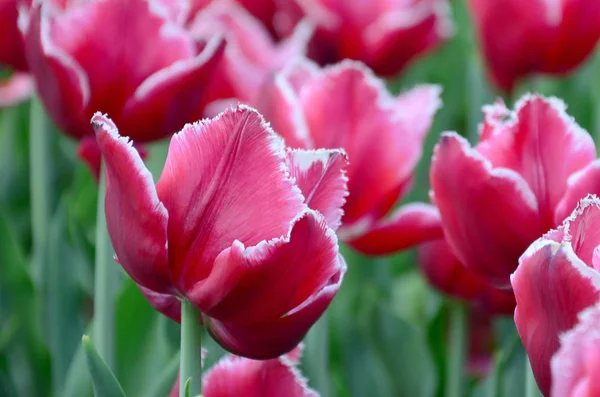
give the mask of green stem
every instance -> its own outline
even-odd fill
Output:
[[[526,387],[525,393],[525,397],[541,397],[541,393],[538,387],[530,365],[529,359],[526,356],[525,361],[525,389]]]
[[[53,176],[52,169],[53,162],[51,158],[52,144],[52,137],[48,127],[49,123],[42,105],[37,98],[33,98],[30,105],[30,134],[29,139],[30,161],[31,218],[32,228],[33,258],[33,276],[38,286],[42,286],[42,292],[46,289],[42,284],[47,278],[46,260],[48,245],[48,235],[51,212],[51,201],[53,197],[52,180]]]
[[[460,397],[464,396],[463,389],[463,376],[465,364],[467,341],[467,307],[462,303],[452,301],[449,307],[450,317],[450,336],[448,350],[447,375],[445,397]]]
[[[188,300],[183,300],[181,304],[181,330],[180,371],[180,397],[185,397],[185,385],[187,380],[191,378],[190,389],[190,396],[196,396],[202,394],[202,354],[201,343],[202,335],[201,314]]]
[[[115,293],[118,285],[119,277],[118,268],[113,259],[113,251],[107,228],[105,213],[106,179],[104,167],[102,167],[99,184],[98,194],[96,238],[94,305],[94,323],[93,334],[95,347],[110,368],[114,368],[114,341]]]
[[[317,322],[313,326],[308,333],[305,339],[305,348],[303,372],[307,375],[308,379],[310,379],[311,385],[314,389],[318,390],[321,397],[328,397],[331,395],[329,366],[329,319],[326,311]]]

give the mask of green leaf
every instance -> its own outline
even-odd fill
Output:
[[[180,358],[179,353],[177,353],[166,366],[164,370],[148,388],[148,397],[164,397],[168,395],[172,388],[176,380],[177,375],[179,370]]]
[[[93,345],[88,336],[84,335],[82,339],[85,354],[89,372],[91,376],[94,390],[95,397],[125,397],[125,394],[120,384],[103,359],[99,355]]]
[[[184,388],[184,393],[185,397],[191,397],[190,389],[191,385],[191,378],[188,378],[185,383]]]

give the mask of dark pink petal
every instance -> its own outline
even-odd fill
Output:
[[[369,228],[364,234],[349,240],[348,244],[362,253],[370,255],[387,255],[429,241],[443,238],[443,231],[440,216],[436,208],[430,205],[421,203],[412,203],[400,207],[387,218],[381,219]]]
[[[596,154],[594,143],[588,133],[579,127],[571,117],[567,115],[565,103],[555,98],[546,98],[539,96],[525,96],[518,103],[514,114],[509,117],[500,118],[503,105],[498,104],[486,109],[486,118],[481,142],[477,146],[477,150],[485,156],[494,166],[512,169],[523,177],[536,196],[544,230],[555,228],[554,210],[565,193],[569,176],[592,162]]]
[[[263,361],[257,361],[233,356],[229,356],[217,363],[206,375],[203,381],[203,396],[208,397],[277,397],[281,396],[292,397],[318,397],[317,393],[309,388],[306,380],[300,375],[299,371],[286,360],[285,356],[275,359]]]
[[[600,274],[578,258],[569,242],[559,243],[541,237],[528,249],[519,260],[519,267],[510,278],[517,302],[515,313],[515,322],[531,363],[538,386],[545,395],[549,394],[551,386],[550,359],[559,347],[559,335],[576,325],[578,312],[598,301],[600,297]],[[586,232],[578,231],[576,238],[584,238]]]
[[[387,92],[384,84],[359,62],[344,61],[340,64],[330,68],[302,88],[300,94],[305,116],[315,147],[336,148],[344,148],[348,154],[350,161],[348,172],[350,195],[344,208],[345,214],[343,222],[347,228],[357,222],[383,203],[389,201],[388,194],[397,190],[411,174],[421,155],[422,149],[422,136],[403,120],[403,114],[409,110],[395,106],[396,99]],[[427,108],[426,115],[431,112]]]
[[[287,314],[321,291],[340,271],[341,265],[338,260],[338,252],[337,239],[333,230],[329,228],[323,216],[312,210],[306,210],[294,222],[288,236],[258,243],[260,244],[247,248],[238,241],[219,255],[215,261],[212,272],[206,279],[199,281],[187,295],[189,300],[202,312],[221,321],[234,321],[238,323],[260,323],[274,320]]]
[[[170,294],[164,294],[158,293],[138,285],[139,288],[152,307],[156,310],[175,321],[179,323],[181,322],[181,302],[177,296]]]
[[[180,26],[169,20],[168,10],[156,0],[107,0],[103,1],[87,2],[72,7],[48,21],[51,25],[49,41],[73,58],[77,65],[84,70],[89,80],[91,95],[86,112],[102,111],[121,121],[120,114],[127,100],[135,95],[136,91],[145,80],[159,70],[166,68],[179,61],[193,58],[196,54],[196,46],[189,34]],[[133,139],[138,139],[138,134],[144,137],[144,131],[125,131]],[[174,132],[168,130],[163,136]]]
[[[236,240],[248,246],[287,234],[290,223],[305,206],[302,195],[291,179],[285,163],[286,154],[282,140],[267,126],[258,112],[246,107],[227,110],[218,117],[188,125],[172,139],[163,173],[157,185],[158,195],[169,212],[168,232],[169,260],[175,285],[183,292],[187,292],[196,283],[209,275],[216,257]]]
[[[106,165],[107,181],[105,209],[106,210],[107,226],[113,247],[121,265],[136,283],[155,292],[164,293],[173,292],[167,256],[167,222],[168,216],[166,208],[158,198],[151,173],[147,170],[139,155],[127,138],[120,137],[117,128],[111,120],[97,113],[92,120],[96,133],[96,137]]]
[[[549,233],[544,237],[555,240],[559,237],[564,241],[570,242],[573,250],[579,259],[589,266],[600,270],[596,265],[595,258],[597,254],[597,248],[600,244],[600,228],[596,227],[600,221],[600,201],[597,196],[590,195],[580,201],[578,206],[568,218],[566,218],[562,226],[558,230],[558,234],[555,230]]]
[[[559,224],[570,215],[573,210],[577,207],[578,202],[589,194],[600,195],[600,160],[595,160],[586,167],[575,173],[570,176],[567,182],[567,188],[566,192],[557,206],[555,210],[555,223]]]
[[[429,283],[443,293],[470,302],[478,311],[490,314],[512,314],[516,303],[512,294],[498,290],[491,285],[489,281],[466,268],[455,256],[445,240],[437,240],[420,245],[418,252],[418,264]]]
[[[27,71],[27,63],[25,55],[23,38],[18,26],[19,7],[21,3],[25,5],[26,1],[16,0],[2,0],[0,3],[0,25],[1,29],[0,40],[0,65],[8,66],[16,70],[23,71]]]
[[[328,150],[324,149],[314,150],[287,150],[287,164],[290,171],[290,177],[294,179],[296,184],[304,196],[306,205],[310,208],[318,211],[324,216],[330,228],[337,231],[343,214],[342,208],[348,195],[347,184],[347,179],[345,172],[348,162],[347,156],[343,150]]]
[[[183,126],[185,122],[199,119],[205,106],[209,100],[208,88],[212,81],[224,53],[225,43],[221,38],[217,37],[209,42],[201,53],[194,58],[179,61],[151,75],[137,88],[134,94],[124,105],[122,116],[123,131],[127,131],[129,136],[137,137],[139,141],[152,141],[175,132]]]
[[[346,270],[346,266],[342,256],[337,256],[341,268],[335,276],[331,278],[329,284],[316,295],[286,315],[268,322],[260,323],[238,324],[234,322],[222,322],[213,318],[208,318],[209,330],[217,342],[226,349],[251,358],[262,359],[275,357],[289,351],[303,339],[310,327],[314,324],[327,308],[339,289]]]
[[[405,2],[406,6],[400,9],[391,10],[382,14],[363,31],[364,49],[364,61],[380,76],[393,76],[401,70],[413,59],[417,56],[436,47],[453,34],[453,27],[449,16],[450,7],[445,1],[432,0]]]
[[[90,115],[85,113],[85,108],[90,100],[90,89],[88,77],[85,72],[72,56],[54,43],[51,37],[52,21],[45,6],[35,6],[27,13],[23,13],[25,46],[30,70],[35,79],[37,91],[45,107],[56,124],[60,127],[62,131],[76,138],[91,134],[92,130],[89,123]]]
[[[29,75],[22,73],[14,73],[8,80],[0,81],[0,108],[17,104],[29,98],[33,90],[33,83]]]
[[[436,147],[432,161],[430,177],[434,200],[440,212],[446,239],[461,262],[474,272],[488,278],[501,287],[509,286],[509,276],[517,266],[519,257],[529,244],[542,234],[536,199],[526,182],[514,171],[503,168],[493,169],[490,163],[471,147],[466,140],[455,133],[445,133]]]
[[[580,313],[579,321],[575,327],[561,336],[561,347],[551,359],[552,381],[552,397],[570,396],[575,397],[593,397],[600,396],[600,384],[596,381],[600,376],[600,305],[597,304]]]

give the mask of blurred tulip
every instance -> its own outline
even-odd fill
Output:
[[[195,38],[206,40],[218,33],[222,34],[226,39],[228,43],[217,73],[211,80],[208,97],[218,101],[207,109],[207,116],[213,116],[221,112],[226,105],[239,102],[251,104],[255,102],[261,87],[271,74],[281,69],[290,61],[303,56],[306,51],[307,42],[312,34],[312,29],[306,24],[299,24],[292,35],[285,40],[276,43],[261,23],[235,2],[224,0],[213,2],[196,15],[190,29]]]
[[[467,363],[467,372],[472,376],[479,379],[488,376],[493,365],[493,354],[496,343],[494,337],[492,318],[489,313],[479,308],[472,308],[469,313],[469,328],[468,332],[469,338],[468,356]]]
[[[398,74],[414,58],[435,48],[451,36],[453,29],[449,14],[450,4],[445,0],[410,0],[396,1],[378,0],[374,1],[320,0],[292,0],[280,2],[281,7],[279,28],[284,31],[289,29],[304,18],[318,28],[309,48],[310,57],[322,64],[334,63],[347,58],[361,61],[374,70],[376,74],[388,77]]]
[[[599,254],[600,236],[598,225],[600,221],[600,200],[595,196],[589,196],[581,201],[580,205],[564,223],[561,227],[548,233],[533,243],[519,259],[519,266],[511,278],[512,285],[516,298],[515,322],[520,336],[528,355],[538,386],[545,395],[549,395],[551,388],[551,375],[550,360],[559,347],[559,339],[561,334],[575,326],[578,314],[584,309],[598,302],[600,298],[600,258]]]
[[[160,139],[177,131],[187,122],[197,120],[206,101],[204,88],[211,79],[223,53],[224,41],[217,36],[200,48],[186,30],[169,20],[169,11],[157,0],[106,0],[75,2],[58,14],[47,2],[21,14],[28,61],[41,99],[52,119],[65,133],[78,140],[94,136],[89,120],[96,111],[107,113],[118,123],[122,134],[142,143]],[[99,164],[91,164],[92,169],[99,169]]]
[[[300,348],[296,348],[289,354],[273,359],[262,361],[257,361],[231,355],[225,357],[212,367],[203,378],[203,397],[319,397],[318,393],[308,387],[307,382],[301,375],[296,367],[301,353]],[[171,397],[178,397],[180,385],[178,378],[169,395]]]
[[[25,73],[19,73],[21,72],[12,74],[7,80],[0,80],[0,108],[13,105],[28,99],[33,89],[33,84],[30,77]]]
[[[561,347],[551,360],[552,377],[552,397],[600,397],[600,384],[598,380],[600,376],[600,306],[598,304],[580,313],[578,325],[561,336]]]
[[[454,255],[445,240],[437,240],[420,245],[418,252],[418,264],[429,283],[442,292],[450,296],[465,300],[482,313],[495,314],[512,314],[516,303],[513,295],[497,289],[486,279],[472,272],[461,263]]]
[[[493,79],[500,88],[510,91],[518,80],[535,73],[541,73],[557,75],[564,74],[579,66],[593,51],[600,37],[600,9],[595,2],[587,0],[533,0],[524,2],[520,0],[469,0],[472,15],[479,32],[479,39]]]
[[[157,184],[127,139],[120,136],[113,122],[100,115],[93,116],[98,142],[107,166],[107,188],[106,203],[107,227],[119,262],[157,310],[176,320],[180,319],[180,299],[185,297],[202,313],[205,325],[218,342],[232,353],[251,358],[273,358],[288,351],[298,344],[315,321],[319,318],[339,289],[347,266],[339,253],[335,232],[342,214],[341,207],[347,193],[344,172],[347,160],[340,150],[286,150],[282,140],[271,130],[258,113],[246,107],[226,111],[215,119],[186,125],[183,130],[172,138],[164,170]]]
[[[441,103],[439,86],[420,86],[397,97],[388,94],[383,81],[378,79],[362,63],[347,61],[320,71],[314,64],[304,61],[290,65],[266,84],[256,105],[277,132],[281,134],[289,146],[303,148],[344,148],[349,155],[348,180],[349,196],[344,207],[343,224],[339,231],[340,238],[362,253],[377,255],[390,253],[416,245],[426,241],[443,237],[438,211],[432,206],[417,202],[402,206],[385,217],[397,201],[410,189],[413,173],[422,153],[424,139],[430,128],[435,114]]]
[[[575,207],[578,201],[589,192],[600,192],[600,177],[594,143],[590,136],[567,115],[564,103],[557,99],[529,95],[520,99],[513,114],[501,103],[484,107],[485,118],[481,131],[480,141],[473,149],[466,140],[455,133],[444,133],[434,152],[430,174],[433,199],[440,212],[446,239],[459,260],[473,272],[488,279],[501,288],[510,288],[509,277],[518,264],[518,258],[533,241],[545,232],[558,225]]]

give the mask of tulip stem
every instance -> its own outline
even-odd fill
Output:
[[[541,397],[541,392],[540,392],[535,379],[528,357],[526,355],[525,362],[525,367],[526,365],[525,372],[526,370],[525,377],[525,397]]]
[[[189,391],[189,396],[196,396],[202,394],[202,335],[201,314],[188,300],[183,300],[181,304],[181,338],[180,342],[181,346],[180,353],[180,397],[186,397],[185,392],[185,385],[188,379],[191,379]]]
[[[52,168],[53,163],[51,159],[52,141],[51,131],[49,131],[49,123],[43,107],[37,98],[33,98],[30,105],[30,134],[29,139],[30,163],[31,216],[33,251],[33,271],[34,279],[38,285],[42,285],[43,281],[47,279],[46,270],[48,247],[48,239],[51,211],[51,201],[53,197],[52,180]],[[42,287],[43,292],[46,287]]]
[[[321,397],[328,397],[331,395],[330,384],[329,359],[329,318],[326,310],[321,317],[313,326],[308,333],[305,339],[304,370],[313,387],[318,390]]]
[[[465,364],[467,337],[467,309],[464,303],[458,302],[451,302],[449,306],[450,326],[449,332],[448,359],[446,371],[446,380],[445,397],[460,397],[464,396],[463,389],[463,376]]]
[[[94,310],[94,324],[93,333],[95,347],[110,368],[114,368],[114,340],[115,294],[118,286],[119,276],[119,271],[113,259],[113,251],[107,228],[105,213],[106,179],[104,165],[101,170],[98,192],[97,207],[96,241],[95,262]]]

